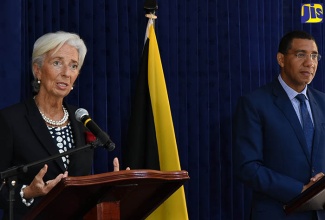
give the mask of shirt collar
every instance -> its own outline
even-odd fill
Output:
[[[308,100],[307,91],[307,84],[304,89],[301,93],[299,93],[297,92],[287,85],[284,81],[281,76],[281,74],[279,74],[278,79],[283,88],[287,94],[290,100],[294,99],[296,96],[296,95],[300,94],[304,94],[307,100]]]

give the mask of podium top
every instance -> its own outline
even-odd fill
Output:
[[[55,187],[27,214],[25,219],[72,219],[81,218],[93,207],[102,202],[120,202],[120,213],[121,219],[144,219],[189,179],[188,171],[168,171],[146,170],[122,170],[124,171],[111,172],[86,176],[70,177],[65,178]]]

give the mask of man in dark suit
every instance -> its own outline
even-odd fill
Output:
[[[301,31],[294,31],[287,34],[281,39],[277,55],[277,60],[281,70],[280,74],[274,81],[239,99],[234,119],[234,167],[236,176],[245,184],[253,189],[251,212],[251,219],[271,220],[292,219],[296,220],[319,219],[324,219],[324,211],[307,211],[286,215],[283,208],[284,205],[322,177],[325,169],[325,94],[312,88],[308,85],[314,78],[320,56],[315,39],[308,33]],[[302,94],[303,100],[300,105],[298,94]],[[306,114],[300,115],[304,109],[306,109]],[[309,126],[310,130],[306,131]]]

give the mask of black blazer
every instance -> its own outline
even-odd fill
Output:
[[[39,111],[34,100],[31,97],[29,100],[6,108],[0,111],[0,171],[3,171],[14,166],[27,164],[44,159],[59,153],[57,148]],[[87,149],[69,156],[70,162],[68,169],[69,176],[91,175],[93,155],[93,150]],[[20,214],[24,214],[28,209],[21,201],[19,192],[23,184],[28,185],[43,166],[43,164],[37,167],[30,168],[26,174],[23,174],[18,177],[18,185],[16,188],[14,210],[15,218]],[[77,108],[64,103],[64,105],[69,113],[69,118],[72,129],[74,139],[75,147],[81,147],[86,144],[85,133],[86,129],[82,124],[75,119],[75,111]],[[48,163],[48,171],[44,177],[44,181],[53,179],[59,174],[64,172],[65,170],[61,157],[56,160]],[[1,192],[1,208],[8,209],[8,189],[4,188]]]

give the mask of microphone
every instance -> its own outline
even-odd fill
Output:
[[[111,140],[109,136],[105,132],[101,130],[97,124],[89,117],[88,111],[82,108],[80,108],[76,110],[75,114],[76,120],[83,123],[85,127],[89,129],[97,138],[104,146],[107,150],[111,151],[115,149],[115,145]]]

